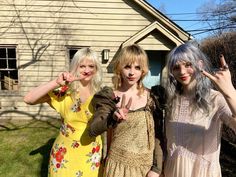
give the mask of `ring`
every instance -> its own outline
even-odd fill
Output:
[[[223,70],[228,70],[229,68],[227,64],[222,67]]]

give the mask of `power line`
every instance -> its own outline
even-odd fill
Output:
[[[171,13],[167,14],[169,13],[163,13],[167,16],[176,15],[196,15],[209,14],[213,14],[218,13],[216,14],[225,13],[229,13],[229,10],[222,10],[215,12],[216,11],[202,12],[193,12],[179,13]],[[236,11],[231,11],[232,13]]]
[[[219,19],[187,19],[186,20],[184,19],[179,20],[181,19],[170,19],[173,21],[197,21],[202,22],[207,21],[205,22],[210,21],[219,21]],[[220,19],[221,20],[230,20],[228,19]]]
[[[210,32],[213,31],[221,30],[226,28],[229,29],[235,29],[235,26],[225,25],[225,26],[213,28],[200,29],[196,30],[187,30],[187,32],[191,33],[193,34],[191,35],[194,35],[192,36],[197,35]],[[192,33],[193,32],[197,32],[196,33]]]

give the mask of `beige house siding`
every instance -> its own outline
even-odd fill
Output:
[[[60,71],[68,70],[69,62],[68,55],[66,46],[90,47],[97,51],[102,63],[102,49],[110,49],[110,58],[107,63],[103,63],[104,77],[104,85],[111,85],[111,78],[112,74],[107,72],[107,67],[121,45],[133,36],[155,21],[159,21],[159,23],[163,23],[164,28],[168,27],[171,32],[175,31],[174,35],[181,41],[187,40],[187,34],[165,19],[159,19],[158,13],[155,14],[155,10],[143,1],[131,0],[75,0],[71,1],[49,0],[35,0],[31,1],[19,0],[0,0],[0,46],[9,45],[17,45],[17,63],[19,70],[18,74],[19,78],[19,91],[12,91],[0,90],[0,114],[1,118],[48,118],[52,116],[56,116],[55,111],[50,108],[46,104],[31,106],[26,105],[22,99],[27,92],[34,87],[44,82],[46,82],[56,77]],[[165,30],[160,33],[159,29],[151,31],[147,37],[137,42],[146,49],[151,50],[164,50],[169,51],[176,44],[165,36]]]

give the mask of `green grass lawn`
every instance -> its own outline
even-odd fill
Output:
[[[0,120],[0,177],[47,177],[49,156],[50,150],[54,141],[54,140],[58,133],[60,125],[60,121],[58,120],[52,119],[47,121],[31,120]],[[221,155],[222,177],[236,177],[236,153],[235,134],[226,133],[231,136],[227,139],[231,139],[234,143],[233,145],[227,141],[223,140],[222,143]]]
[[[8,120],[0,120],[0,177],[47,177],[48,168],[47,169],[50,150],[54,140],[58,133],[60,124],[59,120],[50,120],[46,121],[32,120],[20,120],[16,121]]]

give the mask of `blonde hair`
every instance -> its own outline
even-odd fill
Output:
[[[122,85],[122,79],[121,72],[123,68],[127,65],[130,65],[136,62],[140,65],[142,72],[142,74],[140,79],[138,82],[138,89],[140,94],[143,92],[144,88],[142,81],[147,73],[148,73],[149,68],[148,65],[148,58],[146,53],[139,45],[135,44],[124,47],[121,50],[115,59],[114,66],[113,70],[114,72],[113,80],[114,88],[117,89]]]
[[[100,90],[101,89],[102,79],[102,70],[100,61],[99,61],[97,53],[93,50],[89,48],[81,48],[83,49],[79,49],[75,54],[72,60],[69,68],[69,72],[75,76],[77,76],[79,75],[78,68],[80,63],[85,60],[90,60],[94,63],[96,68],[96,72],[93,77],[91,81],[91,93],[93,94]],[[72,96],[74,99],[76,92],[77,92],[77,88],[79,88],[79,82],[73,82],[70,87],[71,87],[72,91]]]

